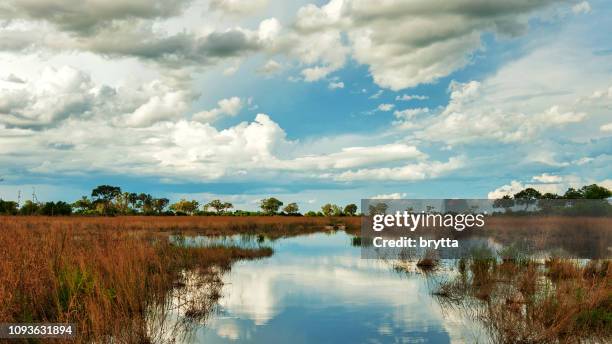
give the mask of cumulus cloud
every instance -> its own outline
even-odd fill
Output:
[[[187,101],[184,92],[177,91],[160,95],[156,95],[152,97],[145,103],[140,106],[131,114],[126,117],[124,124],[128,126],[137,127],[149,126],[157,122],[176,119],[181,117],[188,107]]]
[[[347,171],[340,174],[336,177],[337,180],[346,181],[380,180],[393,181],[414,181],[435,178],[459,169],[463,167],[465,163],[463,157],[452,157],[447,162],[433,161],[424,161],[417,163],[396,167],[374,168],[360,169],[353,171]]]
[[[612,123],[609,123],[602,125],[600,128],[601,131],[604,132],[612,132]]]
[[[242,109],[244,105],[242,100],[238,97],[233,97],[229,98],[218,101],[216,108],[210,110],[204,111],[199,112],[193,115],[193,120],[201,122],[213,122],[221,117],[221,116],[226,115],[232,117],[237,115]]]
[[[260,10],[264,8],[268,5],[269,0],[211,0],[209,5],[211,9],[215,10],[219,10],[227,13],[234,14],[246,14],[254,12]]]
[[[417,0],[408,2],[397,0],[378,2],[359,0],[332,0],[323,6],[307,5],[299,9],[295,25],[297,31],[307,36],[312,45],[313,36],[318,49],[302,62],[313,64],[318,62],[322,64],[302,71],[308,80],[320,78],[342,67],[349,52],[357,62],[367,65],[375,82],[382,87],[398,90],[424,83],[430,83],[466,65],[470,60],[470,54],[481,47],[481,36],[485,31],[505,36],[516,36],[526,31],[529,17],[558,1],[552,0],[500,2],[483,4],[480,0],[464,0],[443,5],[438,1]],[[334,47],[334,57],[324,56],[321,52]],[[313,47],[302,40],[294,45]],[[344,34],[349,38],[346,44],[340,37]],[[344,50],[337,48],[345,46],[351,48]]]
[[[7,0],[0,4],[0,19],[9,20],[23,19],[28,20],[47,21],[62,29],[82,35],[89,35],[101,27],[117,21],[127,21],[137,19],[151,19],[171,17],[180,14],[191,0],[177,0],[173,1],[161,0],[135,0],[131,1],[113,0],[100,1],[92,0],[65,0],[61,1],[50,0],[25,1],[21,0]]]
[[[103,90],[96,88],[87,74],[70,67],[64,67],[57,69],[48,67],[44,69],[39,78],[26,82],[11,74],[8,80],[12,82],[7,85],[0,84],[0,122],[12,127],[33,128],[40,128],[55,125],[59,122],[71,116],[88,116],[95,103],[95,98],[101,96]]]
[[[448,104],[440,113],[424,122],[422,130],[416,133],[417,137],[428,140],[439,141],[450,143],[464,143],[473,141],[490,140],[505,142],[526,142],[534,139],[541,133],[553,128],[562,128],[567,125],[584,121],[587,117],[587,113],[573,105],[561,106],[555,104],[534,113],[527,113],[516,107],[504,108],[504,103],[492,104],[487,103],[488,98],[483,95],[481,82],[471,81],[466,83],[451,82],[449,89],[450,93],[450,100]],[[415,114],[408,111],[407,115]],[[419,110],[416,114],[423,112]]]

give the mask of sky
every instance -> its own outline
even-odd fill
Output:
[[[219,197],[241,209],[256,209],[261,198],[274,196],[287,203],[296,201],[302,210],[318,209],[323,203],[358,204],[362,198],[497,198],[529,186],[545,192],[563,193],[567,188],[596,183],[612,188],[612,6],[609,1],[535,0],[495,1],[473,0],[338,0],[309,2],[300,0],[6,0],[0,3],[0,199],[29,199],[34,191],[39,201],[76,200],[99,184],[119,185],[125,191],[150,193],[159,197],[196,199],[203,203]]]

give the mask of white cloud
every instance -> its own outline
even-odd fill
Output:
[[[341,89],[345,87],[345,86],[344,82],[340,82],[342,81],[338,82],[330,82],[328,86],[328,88],[333,90],[336,89]]]
[[[396,96],[395,100],[398,101],[402,101],[421,100],[425,100],[429,99],[429,97],[424,95],[414,95],[404,94],[400,96]]]
[[[408,108],[410,109],[398,110],[394,111],[394,115],[397,119],[404,120],[408,120],[413,118],[419,115],[429,113],[429,108]]]
[[[276,61],[271,59],[266,62],[262,67],[258,69],[258,72],[262,74],[269,75],[277,73],[283,69],[283,65],[280,63]]]
[[[328,35],[338,36],[340,32],[347,35],[353,58],[360,63],[368,66],[375,82],[382,87],[396,90],[432,82],[466,65],[470,60],[470,54],[481,47],[480,35],[487,31],[502,35],[511,36],[523,33],[526,29],[529,16],[555,2],[551,0],[532,1],[522,0],[509,3],[490,4],[488,11],[480,11],[480,2],[476,0],[467,0],[451,4],[441,11],[436,2],[421,0],[408,2],[396,0],[377,2],[359,0],[345,1],[333,0],[323,6],[318,7],[312,4],[302,7],[298,13],[296,25],[299,31],[321,36]],[[342,67],[345,58],[337,58],[326,72]],[[335,39],[336,46],[343,46],[342,41]],[[350,51],[343,51],[337,56],[346,55]],[[320,50],[332,46],[322,44]],[[413,33],[405,36],[406,31]]]
[[[269,0],[210,0],[210,8],[214,10],[220,10],[227,13],[236,14],[248,14],[253,12],[258,11],[264,8],[268,5]]]
[[[88,116],[95,104],[96,98],[102,97],[103,90],[96,88],[87,74],[70,67],[63,67],[58,69],[52,68],[45,68],[39,77],[25,82],[12,74],[11,82],[4,85],[0,82],[0,122],[10,126],[30,128],[37,128],[55,125],[61,121],[73,116]],[[18,79],[22,82],[14,82]]]
[[[557,176],[548,174],[546,173],[540,174],[542,175],[532,177],[532,180],[536,182],[545,183],[558,183],[562,181],[564,179],[560,176]]]
[[[406,197],[407,195],[407,193],[401,193],[397,192],[395,193],[385,194],[381,194],[374,196],[370,197],[370,199],[381,199],[385,200],[386,199],[391,200],[402,199]]]
[[[124,123],[125,125],[133,127],[140,127],[149,126],[160,121],[167,121],[180,118],[187,109],[188,105],[185,93],[180,91],[152,96],[147,102],[136,109],[133,113],[126,116]]]
[[[370,96],[369,99],[376,99],[380,98],[380,96],[385,92],[382,90],[378,90],[378,91]]]
[[[590,3],[587,1],[583,1],[581,2],[576,4],[572,7],[572,11],[576,14],[585,14],[590,13],[592,9],[591,8]]]
[[[605,124],[600,127],[600,130],[603,132],[612,132],[612,123],[607,123],[609,124]]]
[[[216,108],[210,110],[204,111],[199,112],[193,115],[193,120],[201,122],[207,122],[209,123],[218,120],[220,116],[227,115],[231,117],[235,116],[242,110],[243,106],[243,101],[238,97],[230,97],[232,98],[223,99],[218,102]]]
[[[448,162],[432,161],[424,161],[414,164],[410,164],[398,167],[380,168],[361,169],[354,171],[343,172],[336,177],[337,180],[346,181],[380,180],[389,181],[414,181],[435,178],[456,170],[464,166],[464,159],[461,157],[451,157]]]
[[[382,103],[384,104],[380,104],[377,108],[378,111],[387,112],[392,111],[395,106],[394,104],[386,103]]]

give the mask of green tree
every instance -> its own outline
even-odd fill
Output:
[[[580,192],[583,196],[583,198],[588,199],[604,199],[608,198],[612,196],[612,192],[608,189],[604,187],[600,186],[596,184],[591,184],[593,185],[583,186],[580,191]]]
[[[151,194],[140,193],[137,197],[137,207],[141,209],[142,213],[146,214],[150,214],[154,212],[154,198]]]
[[[67,203],[62,201],[56,202],[46,202],[40,207],[39,212],[41,215],[52,216],[64,216],[71,215],[72,211],[71,205]]]
[[[122,188],[108,185],[100,185],[92,190],[92,194],[91,195],[94,199],[109,202],[116,198],[121,193],[121,189]]]
[[[157,214],[161,214],[168,205],[170,201],[166,198],[155,198],[153,201],[153,205],[152,205],[154,210]]]
[[[340,207],[334,204],[329,203],[324,205],[320,208],[324,216],[340,216],[342,215],[342,211]]]
[[[511,208],[515,205],[515,201],[512,197],[508,195],[504,195],[503,197],[499,199],[495,199],[493,202],[493,207],[496,208],[503,208],[505,212],[506,213],[507,213],[511,212]]]
[[[533,188],[527,188],[515,194],[514,197],[515,200],[518,205],[524,205],[525,207],[525,211],[527,210],[530,205],[535,204],[540,197],[541,197],[541,193]]]
[[[25,215],[33,215],[37,214],[40,208],[39,204],[34,202],[31,200],[26,200],[22,206],[19,211],[20,214]]]
[[[260,207],[264,213],[269,214],[276,214],[281,206],[283,205],[283,202],[273,197],[272,197],[261,200]]]
[[[218,199],[215,199],[204,205],[204,209],[207,210],[211,208],[215,210],[215,212],[219,213],[219,214],[223,213],[227,210],[234,208],[232,204],[228,202],[224,202]]]
[[[116,207],[112,203],[121,193],[120,187],[113,186],[109,185],[100,185],[92,190],[93,205],[99,213],[107,215],[114,214],[116,211]]]
[[[573,188],[568,188],[568,190],[564,193],[563,198],[568,199],[581,199],[583,198],[583,194],[580,191]]]
[[[357,205],[353,204],[349,204],[345,206],[344,210],[344,214],[348,215],[349,216],[355,216],[357,212],[358,208]]]
[[[199,207],[199,202],[195,201],[197,200],[188,201],[184,199],[181,199],[181,200],[175,203],[170,206],[170,209],[176,213],[183,213],[188,215],[192,215],[196,212]]]
[[[388,206],[387,204],[383,202],[381,202],[374,204],[370,204],[368,207],[368,211],[370,215],[382,214],[385,215],[388,208]]]
[[[11,201],[4,201],[0,198],[0,214],[5,215],[16,215],[18,212],[18,206],[17,202]]]
[[[284,207],[283,210],[286,214],[293,215],[298,214],[299,210],[297,203],[290,203]]]
[[[78,213],[84,213],[90,210],[92,210],[93,207],[92,202],[87,196],[82,196],[82,198],[74,202],[72,206],[74,210]]]

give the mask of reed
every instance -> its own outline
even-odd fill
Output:
[[[459,261],[463,266],[455,277],[440,283],[433,293],[443,306],[459,306],[482,322],[489,329],[494,342],[499,343],[549,343],[608,342],[612,341],[612,265],[609,260],[592,260],[585,264],[574,260],[556,258],[550,259],[543,264],[532,261],[516,261],[506,260],[500,265],[486,257]]]
[[[75,323],[77,327],[77,342],[147,342],[155,335],[150,326],[151,311],[166,303],[170,291],[185,285],[185,271],[192,271],[204,276],[212,276],[230,268],[233,261],[240,259],[254,259],[269,256],[273,251],[269,248],[246,249],[235,247],[189,247],[173,244],[168,240],[169,228],[173,231],[190,228],[194,222],[180,221],[178,226],[148,218],[84,218],[2,217],[0,225],[0,322],[50,322]],[[219,289],[218,284],[202,286],[209,290]],[[198,308],[192,308],[191,315],[200,315]]]

